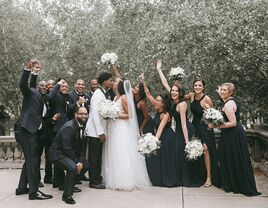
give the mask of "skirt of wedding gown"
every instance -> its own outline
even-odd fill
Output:
[[[130,125],[129,126],[128,120],[124,120],[116,119],[118,120],[108,122],[107,140],[104,144],[103,148],[102,163],[102,172],[103,180],[107,188],[111,189],[124,190],[130,190],[147,186],[151,185],[148,175],[146,167],[145,159],[137,150],[138,134],[134,135]]]

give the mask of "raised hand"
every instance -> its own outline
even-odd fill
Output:
[[[31,59],[27,64],[26,62],[26,67],[28,70],[32,70],[32,69],[36,63],[37,63],[39,62],[35,59]]]
[[[161,60],[157,60],[156,67],[158,71],[160,70],[161,72],[161,67],[162,65]]]

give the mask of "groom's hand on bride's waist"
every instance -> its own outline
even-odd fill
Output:
[[[100,142],[105,142],[106,141],[106,137],[105,134],[101,134],[103,135],[99,135]]]

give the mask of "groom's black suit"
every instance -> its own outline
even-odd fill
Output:
[[[29,183],[29,194],[35,194],[38,190],[38,173],[39,169],[38,164],[38,153],[37,132],[40,127],[41,129],[42,119],[42,115],[44,103],[41,93],[37,89],[28,87],[28,80],[31,72],[24,69],[20,82],[20,89],[23,95],[23,99],[21,113],[19,118],[14,127],[15,131],[15,136],[16,140],[21,146],[24,154],[25,160],[21,173],[18,188],[23,189],[23,190],[27,189],[27,183]],[[37,75],[32,75],[31,86],[36,86],[36,81]]]
[[[56,136],[50,148],[49,153],[49,159],[59,168],[67,171],[65,178],[64,185],[64,194],[70,197],[73,193],[73,188],[75,184],[75,179],[77,175],[77,165],[79,162],[84,164],[85,172],[88,168],[88,164],[85,160],[85,147],[86,139],[83,135],[81,127],[79,127],[78,122],[74,119],[67,122],[61,127]]]

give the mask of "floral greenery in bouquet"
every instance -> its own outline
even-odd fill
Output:
[[[221,112],[213,108],[208,108],[210,109],[204,110],[203,117],[204,118],[202,118],[205,123],[208,124],[210,123],[216,126],[218,126],[224,123],[224,118]]]
[[[106,119],[111,119],[115,120],[119,117],[120,111],[120,107],[118,103],[108,100],[105,100],[100,102],[98,108],[99,106],[99,111],[101,116]]]
[[[138,152],[142,154],[142,155],[149,156],[152,154],[156,154],[156,150],[160,148],[161,141],[151,133],[147,133],[147,134],[141,136],[138,142]]]
[[[193,137],[191,140],[191,141],[188,142],[185,147],[186,159],[191,160],[195,160],[203,154],[203,146],[201,142],[197,137]]]

